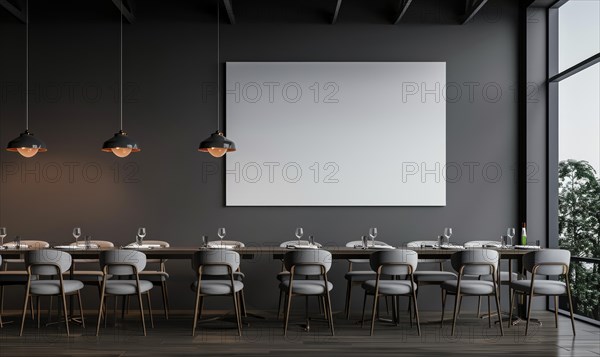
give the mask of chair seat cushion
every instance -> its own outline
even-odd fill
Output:
[[[460,292],[461,294],[474,295],[486,295],[493,294],[494,290],[494,286],[493,282],[484,280],[461,280]],[[457,289],[458,281],[456,280],[449,280],[442,283],[441,287],[449,292],[456,293]]]
[[[292,286],[292,294],[307,295],[321,295],[326,293],[324,280],[298,280],[294,279]],[[290,281],[289,279],[281,282],[279,288],[287,292],[289,288]],[[327,284],[327,291],[331,291],[333,288],[333,284],[328,281]]]
[[[137,288],[137,284],[136,280],[107,280],[105,290],[106,293],[112,295],[133,295],[138,293]],[[140,292],[145,293],[153,288],[152,282],[145,280],[140,280]]]
[[[369,280],[376,279],[377,274],[373,271],[366,270],[368,271],[348,271],[345,275],[345,279],[352,281],[365,281]]]
[[[447,271],[437,271],[417,271],[413,273],[414,280],[418,282],[437,282],[441,283],[447,280],[457,279],[457,275],[455,273]]]
[[[201,282],[201,289],[200,293],[207,295],[228,295],[232,293],[231,282],[230,280],[204,280],[204,278]],[[241,281],[233,280],[235,293],[243,289],[244,285]],[[191,288],[195,293],[197,289],[198,281],[194,281]]]
[[[61,293],[60,286],[60,280],[37,280],[31,282],[30,290],[31,294],[38,295],[57,295]],[[75,292],[83,288],[84,284],[80,281],[76,280],[63,280],[64,292],[67,294]]]
[[[401,295],[408,294],[412,293],[411,284],[410,280],[380,280],[379,285],[379,294],[384,295]],[[369,293],[374,293],[376,286],[376,280],[366,280],[362,285],[363,289],[364,289]],[[413,287],[416,291],[418,285],[415,283]]]
[[[560,295],[567,294],[567,289],[565,283],[560,281],[546,280],[535,280],[534,287],[534,294],[541,295]],[[531,288],[531,279],[525,280],[515,280],[511,282],[510,287],[518,291],[529,293]]]
[[[139,276],[146,280],[153,281],[164,281],[168,280],[169,276],[168,272],[160,271],[145,270],[138,273]]]

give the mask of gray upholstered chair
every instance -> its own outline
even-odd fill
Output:
[[[166,270],[166,265],[167,259],[148,259],[146,269],[138,273],[141,278],[152,282],[155,287],[160,287],[162,296],[163,310],[166,320],[169,318],[169,303],[167,282],[169,278],[169,275]],[[170,244],[166,241],[154,240],[144,240],[142,244],[146,245],[157,246],[161,248],[169,248]],[[154,268],[150,268],[151,265]]]
[[[369,269],[367,270],[354,270],[356,264],[363,264],[361,265],[369,264],[369,259],[348,259],[349,266],[345,278],[347,281],[345,308],[346,319],[350,319],[351,303],[351,298],[352,288],[357,285],[361,285],[364,281],[375,279],[376,275],[375,271]],[[362,241],[351,241],[346,243],[346,247],[350,247],[353,248],[358,246],[362,246]],[[388,244],[381,241],[372,242],[376,245],[391,246]]]
[[[497,271],[499,259],[499,252],[489,249],[470,249],[468,250],[455,253],[451,256],[451,262],[453,267],[458,273],[458,280],[448,280],[441,285],[445,293],[442,305],[442,310],[441,325],[443,326],[446,294],[455,295],[455,300],[452,329],[452,336],[454,336],[456,320],[460,311],[463,296],[494,296],[498,315],[501,335],[504,336],[498,295],[499,284],[497,279],[498,275]],[[472,275],[477,276],[490,275],[493,281],[481,280],[465,279],[465,275]],[[488,309],[488,315],[491,316],[491,309]],[[491,318],[489,318],[489,325],[491,328]]]
[[[288,252],[284,255],[284,265],[286,270],[290,272],[289,279],[284,279],[279,286],[280,290],[283,291],[286,297],[284,323],[284,336],[286,336],[290,313],[291,305],[292,296],[318,296],[324,306],[323,311],[328,322],[332,336],[335,334],[334,330],[331,303],[330,292],[333,288],[333,284],[327,280],[327,273],[331,267],[332,261],[332,257],[331,253],[325,250],[317,249],[300,249]],[[308,309],[306,315],[308,320]]]
[[[98,269],[88,269],[84,270],[78,269],[78,266],[85,265],[93,264],[97,265],[93,268],[96,268],[99,263],[99,259],[73,259],[73,278],[83,282],[85,286],[86,285],[94,285],[100,287],[103,277],[103,272]],[[91,240],[90,243],[94,248],[101,249],[109,249],[114,248],[114,244],[112,242],[99,240]],[[81,243],[71,243],[70,246],[76,246],[81,245]],[[70,274],[70,272],[66,272],[65,274]]]
[[[370,334],[373,335],[377,309],[378,300],[380,296],[393,296],[393,310],[394,320],[397,324],[399,320],[399,311],[396,297],[401,296],[406,296],[410,298],[414,307],[416,319],[418,335],[421,335],[420,325],[416,295],[417,286],[414,280],[413,274],[417,267],[418,261],[418,256],[415,251],[402,249],[395,250],[378,251],[371,254],[369,261],[371,267],[376,274],[376,278],[363,282],[362,286],[365,292],[364,297],[361,327],[364,322],[365,308],[368,294],[373,296],[373,303]],[[399,276],[405,276],[406,278],[402,280],[394,279]],[[412,313],[410,317],[412,325]]]
[[[202,312],[203,302],[205,296],[232,296],[233,300],[237,326],[239,336],[241,336],[241,317],[240,310],[239,295],[244,286],[243,282],[234,278],[234,273],[239,267],[240,261],[240,257],[238,253],[234,251],[226,249],[207,249],[196,252],[193,258],[192,267],[197,275],[197,280],[192,284],[191,288],[196,294],[192,335],[194,336],[198,319]],[[206,276],[216,276],[220,278],[207,280]]]
[[[80,291],[84,286],[82,282],[75,280],[69,280],[63,279],[63,273],[70,269],[72,262],[71,255],[65,252],[49,249],[41,249],[39,250],[29,251],[25,256],[25,261],[28,277],[20,331],[20,337],[23,333],[24,325],[29,299],[36,298],[38,324],[38,329],[40,326],[40,309],[39,296],[59,296],[61,297],[67,335],[70,336],[69,325],[69,312],[67,306],[66,296],[77,294],[82,325],[85,328]],[[57,277],[57,279],[42,279],[45,277]],[[35,275],[36,279],[32,279]]]
[[[464,247],[468,249],[477,248],[501,248],[501,242],[496,241],[482,240],[475,241],[469,241],[464,243]],[[510,269],[510,264],[512,264],[512,260],[509,260],[509,271],[502,271],[499,262],[498,272],[499,270],[499,276],[498,280],[500,285],[509,285],[512,280],[518,280],[518,274]],[[483,276],[464,276],[473,279],[486,280],[491,281],[492,277],[489,275],[485,275]],[[482,317],[481,314],[481,297],[479,297],[478,302],[477,312],[477,316]],[[488,297],[488,310],[490,305],[490,297]],[[499,300],[501,301],[502,294],[499,294]]]
[[[146,336],[146,328],[144,316],[142,295],[146,295],[151,324],[154,328],[151,304],[150,292],[153,287],[152,282],[145,280],[140,280],[139,272],[143,271],[146,265],[146,255],[138,250],[115,250],[105,251],[100,254],[100,266],[103,272],[103,276],[96,334],[98,336],[100,328],[100,324],[103,317],[103,310],[105,306],[105,301],[107,296],[114,296],[116,306],[116,296],[137,296],[139,304],[141,318],[144,336]],[[109,277],[124,277],[134,276],[134,279],[109,279]]]
[[[436,285],[440,286],[444,281],[457,279],[456,273],[444,270],[444,264],[448,259],[419,259],[418,262],[422,267],[422,264],[435,264],[439,266],[439,270],[416,270],[413,274],[415,282],[421,287],[428,285]],[[412,241],[407,244],[407,248],[419,248],[422,246],[428,246],[432,247],[437,245],[438,241]],[[442,293],[442,301],[443,299],[443,290],[440,289]],[[417,298],[419,293],[420,288],[417,292]]]
[[[523,258],[523,265],[525,270],[531,274],[531,279],[516,280],[512,281],[510,285],[511,293],[509,327],[512,316],[513,306],[515,299],[515,294],[519,294],[528,296],[527,312],[527,321],[525,331],[525,335],[527,335],[532,307],[532,300],[534,296],[554,296],[555,316],[555,324],[558,329],[558,296],[567,296],[569,301],[569,306],[573,335],[576,335],[574,320],[572,298],[570,284],[569,280],[570,252],[566,250],[556,249],[545,249],[539,251],[528,253]],[[536,279],[536,275],[541,275],[546,277],[553,276],[564,276],[566,283],[558,280],[550,280]]]

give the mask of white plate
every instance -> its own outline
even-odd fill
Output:
[[[316,245],[310,245],[300,244],[302,245],[294,244],[288,244],[286,247],[286,248],[291,249],[317,249],[320,247]]]
[[[131,249],[153,249],[162,248],[164,247],[158,244],[145,244],[139,245],[135,243],[134,244],[130,244],[122,248]]]
[[[514,248],[517,249],[524,249],[537,250],[542,248],[540,246],[524,245],[515,245]]]
[[[234,249],[239,248],[239,245],[229,244],[222,244],[218,243],[212,244],[209,242],[207,247],[210,249]]]

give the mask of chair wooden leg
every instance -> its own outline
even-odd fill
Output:
[[[392,296],[392,320],[395,326],[398,326],[397,311],[397,303],[396,296]]]
[[[329,320],[329,316],[326,303],[325,298],[324,296],[320,296],[318,297],[320,306],[323,314],[326,320]]]
[[[105,322],[107,318],[106,314],[103,315],[103,310],[107,309],[106,308],[105,303],[105,293],[104,288],[101,288],[100,296],[100,300],[99,307],[97,323],[96,336],[100,335],[99,334],[100,326],[103,316],[104,317]]]
[[[82,327],[85,328],[84,314],[82,304],[81,294],[80,291],[77,291],[78,302],[80,314],[80,318],[82,323]]]
[[[148,307],[149,315],[150,316],[151,328],[154,328],[153,318],[153,314],[152,310],[151,303],[150,291],[149,290],[146,294]]]
[[[25,319],[28,307],[29,300],[30,296],[29,291],[29,284],[25,295],[25,299],[23,311],[21,324],[19,336],[22,336],[23,332]]]
[[[37,328],[39,329],[41,324],[41,320],[40,315],[41,317],[40,311],[41,313],[40,302],[40,296],[36,296],[36,300],[37,314]]]
[[[166,320],[170,319],[169,318],[169,306],[167,289],[166,285],[166,281],[162,280],[161,281],[161,290],[163,303],[164,315]]]
[[[488,320],[489,328],[491,328],[491,297],[489,296],[487,297],[488,307]]]
[[[279,299],[278,302],[277,318],[278,320],[281,312],[281,304],[283,300],[284,296],[283,295],[283,290],[280,289]]]
[[[528,329],[530,321],[530,316],[532,308],[532,302],[533,294],[529,294],[528,304],[527,309],[527,318],[525,332],[526,337],[528,334]]]
[[[350,318],[350,311],[351,299],[352,285],[352,281],[348,279],[347,281],[346,298],[345,305],[345,309],[346,319],[349,320]]]
[[[201,298],[200,293],[200,289],[197,288],[196,291],[195,307],[194,311],[194,315],[192,332],[192,336],[195,336],[195,332],[199,315],[199,307]]]
[[[413,298],[412,296],[415,312],[416,322],[417,326],[418,336],[421,336],[421,332],[419,316],[418,310],[417,299],[416,295],[413,288]]]
[[[147,334],[144,316],[143,306],[143,302],[141,292],[138,292],[138,299],[141,317],[142,324],[143,328],[143,333],[145,337]]]
[[[442,290],[442,311],[440,324],[440,328],[443,328],[444,318],[445,309],[447,293],[446,292],[443,288]]]
[[[455,296],[455,304],[454,308],[453,321],[451,333],[451,336],[454,336],[455,330],[456,321],[458,316],[460,312],[460,306],[462,302],[462,297],[458,292]]]
[[[240,311],[243,317],[247,317],[247,311],[246,307],[244,290],[242,289],[239,293],[239,299]]]
[[[554,297],[554,301],[555,319],[555,328],[558,328],[558,297],[556,294]]]
[[[287,294],[287,299],[285,315],[284,320],[284,336],[287,336],[287,332],[289,317],[290,312],[292,295],[291,291],[290,290]]]
[[[35,319],[34,306],[33,297],[30,301],[30,305],[31,319],[33,320]]]
[[[570,283],[567,274],[566,286],[567,284],[567,293],[569,302],[569,306],[571,322],[572,326],[573,336],[576,336],[575,326],[574,319],[573,307],[571,291],[570,287]]]
[[[330,325],[331,335],[334,336],[335,336],[334,326],[332,310],[331,298],[330,297],[329,291],[327,291],[325,295],[326,301],[326,308],[329,316],[328,320]]]
[[[511,289],[509,291],[509,295],[510,303],[508,324],[507,327],[510,328],[512,324],[512,317],[514,306],[515,296],[516,292]]]
[[[68,338],[70,336],[69,325],[68,319],[69,320],[67,305],[66,297],[64,293],[65,292],[62,292],[61,297],[62,297],[63,309],[63,313],[65,321],[65,325]]]
[[[365,327],[364,326],[365,315],[366,303],[367,298],[367,294],[366,290],[364,294],[363,305],[362,311],[361,324],[361,328]]]
[[[238,332],[238,336],[242,336],[241,327],[241,318],[239,306],[236,292],[232,292],[234,307],[236,317],[236,321]]]
[[[495,289],[494,292],[496,303],[497,312],[498,316],[501,334],[501,336],[504,336],[504,333],[502,323],[502,317],[501,312],[499,295],[500,295],[497,289]]]
[[[373,307],[372,312],[371,326],[370,335],[372,336],[374,332],[374,328],[376,315],[378,300],[378,294],[376,293],[374,293]]]
[[[478,297],[477,314],[478,319],[481,315],[481,296]]]

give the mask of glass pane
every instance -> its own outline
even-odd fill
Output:
[[[596,64],[564,80],[559,83],[559,175],[559,246],[572,252],[572,260],[570,275],[575,313],[600,321],[600,260],[589,259],[581,262],[580,258],[600,258],[600,252],[600,90],[600,64]],[[561,297],[561,308],[566,308],[566,300]]]
[[[560,72],[600,52],[600,0],[570,0],[559,8],[559,19],[558,23],[559,33],[559,72]]]

